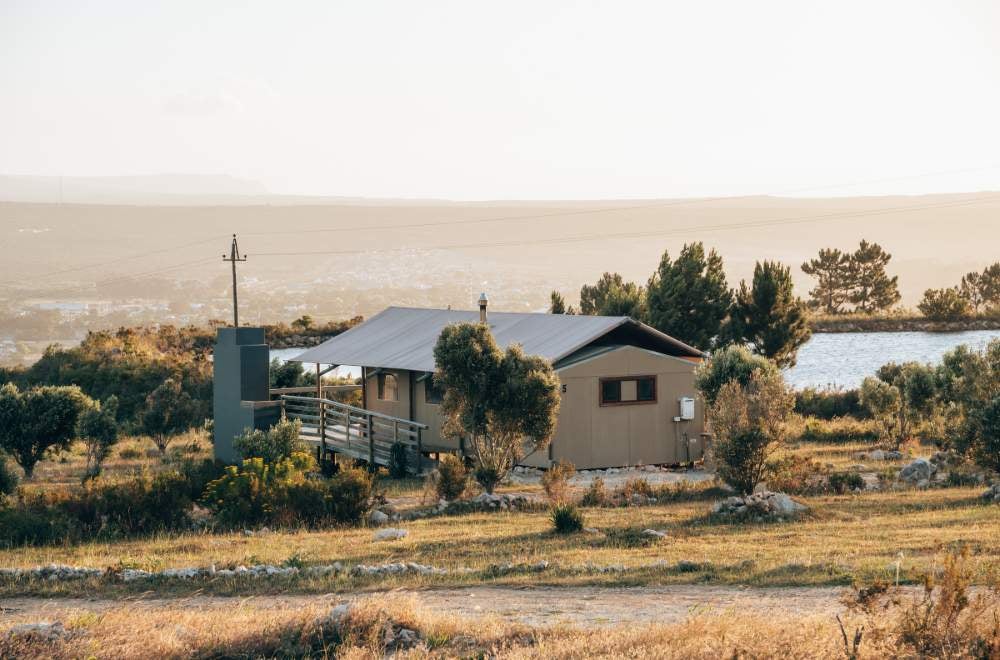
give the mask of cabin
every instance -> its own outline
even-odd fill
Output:
[[[631,318],[533,313],[488,313],[485,294],[477,311],[391,307],[355,327],[297,356],[294,361],[317,365],[362,367],[362,413],[345,413],[344,422],[337,427],[341,437],[358,424],[374,430],[380,426],[395,437],[417,438],[416,456],[466,451],[464,440],[442,435],[441,392],[434,386],[434,346],[444,326],[466,322],[486,322],[501,348],[517,342],[527,354],[549,359],[561,380],[561,401],[557,430],[549,447],[524,458],[521,464],[545,468],[555,461],[569,460],[579,469],[605,468],[644,464],[681,464],[702,458],[707,442],[704,408],[694,385],[694,370],[705,357],[701,351]],[[377,462],[374,439],[371,446],[372,462]]]

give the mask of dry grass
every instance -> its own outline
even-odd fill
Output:
[[[0,655],[21,657],[70,658],[97,656],[104,658],[314,657],[379,658],[386,656],[385,630],[405,628],[415,631],[420,639],[418,647],[400,652],[398,657],[574,658],[585,657],[620,658],[652,657],[673,658],[824,658],[844,656],[844,645],[836,618],[829,616],[766,615],[736,611],[696,613],[682,623],[666,625],[631,625],[584,629],[566,626],[533,628],[492,617],[459,617],[427,611],[405,597],[388,595],[355,600],[346,618],[337,626],[328,620],[329,604],[317,601],[314,605],[290,604],[261,599],[225,606],[181,600],[155,603],[130,603],[97,612],[69,608],[52,612],[72,633],[64,639],[54,642],[0,637]],[[887,635],[870,641],[863,637],[855,658],[880,658],[907,653],[900,634],[891,631],[902,613],[894,610],[885,613]],[[845,628],[851,630],[871,622],[860,615],[844,615]],[[989,621],[968,629],[970,634],[990,638]],[[16,613],[8,624],[20,623]],[[948,657],[972,657],[958,653]]]

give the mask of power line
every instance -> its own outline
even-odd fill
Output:
[[[542,239],[520,239],[516,240],[424,246],[420,248],[426,250],[449,249],[462,249],[584,242],[594,240],[606,240],[677,235],[701,232],[797,224],[840,218],[847,219],[896,213],[971,205],[1000,199],[1000,195],[969,200],[959,200],[934,204],[893,207],[863,211],[847,211],[827,214],[710,225],[704,225],[677,229],[634,232],[605,233]],[[407,248],[400,247],[381,250],[329,250],[253,253],[253,256],[304,256],[327,255],[351,255],[382,251],[396,251]]]

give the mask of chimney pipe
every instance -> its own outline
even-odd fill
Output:
[[[484,291],[480,296],[478,301],[480,313],[480,323],[487,323],[487,313],[488,297]]]

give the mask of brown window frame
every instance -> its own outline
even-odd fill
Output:
[[[627,376],[605,377],[599,378],[598,401],[600,407],[626,406],[637,405],[656,404],[658,400],[657,376],[654,374],[642,374],[644,375]],[[607,382],[622,382],[625,381],[636,381],[636,400],[630,401],[604,401],[604,384]],[[639,390],[638,380],[651,380],[653,387],[652,398],[643,400],[638,399]]]
[[[377,376],[377,397],[379,401],[399,402],[399,379],[394,373],[380,372]],[[396,396],[392,399],[388,399],[384,397],[385,393],[385,377],[392,377],[395,384],[394,390]]]

